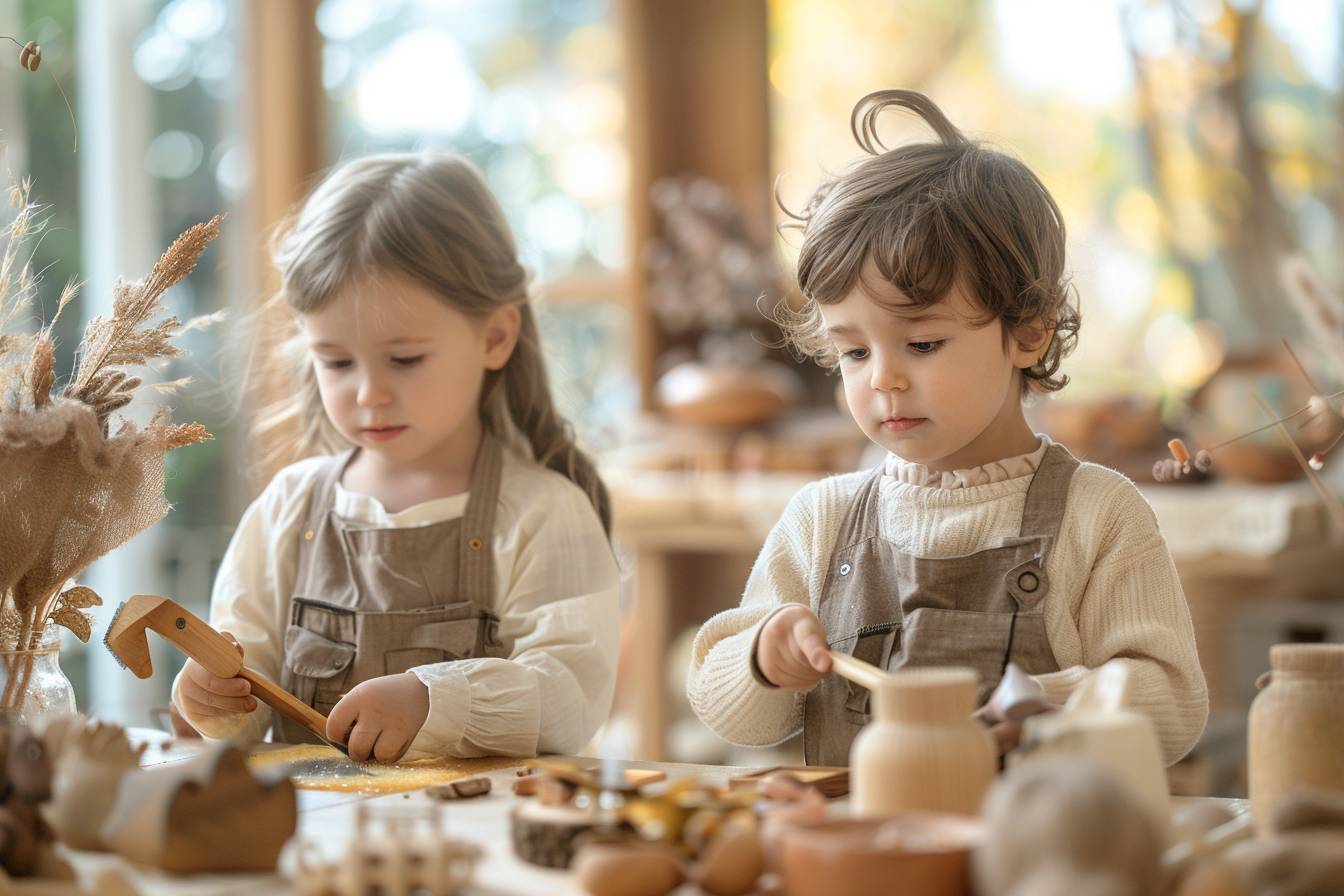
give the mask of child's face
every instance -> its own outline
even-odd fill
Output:
[[[486,370],[501,368],[506,363],[516,340],[517,309],[501,308],[480,322],[462,314],[420,284],[398,276],[378,274],[348,286],[321,308],[301,316],[324,409],[337,430],[353,444],[394,465],[433,469],[442,458],[473,456],[479,431],[478,402]]]
[[[956,286],[943,301],[929,307],[916,306],[892,286],[882,285],[881,306],[858,284],[841,302],[819,306],[829,335],[838,351],[846,399],[853,417],[871,440],[904,460],[942,471],[978,466],[1016,453],[1032,435],[1022,414],[1018,370],[1035,364],[1040,351],[1024,351],[1012,339],[1005,347],[1001,322],[980,326],[984,313]]]

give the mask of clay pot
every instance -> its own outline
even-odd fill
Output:
[[[704,850],[689,875],[702,890],[714,896],[740,896],[750,891],[764,869],[764,862],[761,839],[756,831],[739,827],[722,831]]]
[[[761,838],[766,870],[777,871],[782,867],[783,842],[784,835],[795,828],[825,820],[828,813],[826,801],[819,792],[809,788],[799,799],[793,802],[770,807],[763,812],[761,822]]]
[[[978,820],[937,813],[904,812],[884,818],[837,819],[796,826],[783,834],[782,878],[788,896],[810,896],[821,893],[833,896],[889,896],[896,891],[927,896],[967,896],[971,891],[970,855],[982,838],[982,826]]]
[[[657,381],[656,390],[659,405],[668,416],[680,422],[701,426],[744,427],[760,425],[774,419],[797,402],[802,390],[798,374],[782,365],[764,362],[747,367],[732,367],[708,365],[697,362],[686,362],[672,368]]]
[[[977,686],[976,673],[968,668],[928,668],[902,670],[872,682],[873,721],[858,734],[851,748],[852,807],[854,815],[879,817],[910,810],[976,815],[997,768],[997,751],[991,736],[983,725],[972,719]]]
[[[1280,644],[1270,649],[1271,671],[1260,678],[1261,691],[1252,703],[1249,716],[1248,773],[1252,812],[1258,829],[1267,832],[1276,803],[1291,790],[1344,791],[1344,700],[1344,644]]]
[[[676,855],[669,849],[657,844],[636,842],[616,843],[590,842],[579,849],[574,858],[571,870],[582,888],[592,896],[662,896],[677,887],[683,880],[684,874]]]

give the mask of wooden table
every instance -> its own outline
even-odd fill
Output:
[[[508,813],[520,801],[511,791],[516,769],[505,769],[489,773],[493,787],[488,796],[446,803],[428,798],[422,791],[378,796],[298,790],[298,832],[282,857],[282,871],[296,867],[296,843],[311,843],[326,860],[338,859],[354,831],[356,810],[360,804],[403,806],[419,803],[441,807],[447,835],[477,844],[485,852],[468,893],[479,896],[584,896],[568,872],[531,865],[517,858],[511,847]],[[250,896],[291,892],[290,882],[284,875],[200,875],[179,878],[130,867],[118,857],[91,853],[66,853],[83,880],[93,880],[100,870],[113,866],[124,873],[142,896]],[[751,771],[745,768],[636,761],[622,764],[632,768],[655,768],[666,772],[670,780],[693,775],[712,783],[724,783],[728,777]],[[165,736],[137,729],[132,732],[152,741],[142,761],[145,766],[182,761],[200,749],[191,742],[177,741],[164,749]],[[1245,800],[1211,800],[1226,805],[1238,813],[1248,811]],[[832,812],[844,812],[846,799],[831,801]],[[1175,806],[1211,801],[1176,797]]]
[[[379,795],[298,790],[298,831],[281,858],[281,870],[287,872],[297,867],[296,844],[309,842],[327,860],[338,859],[356,828],[356,809],[361,803],[391,806],[430,805],[440,808],[447,835],[474,843],[484,850],[484,857],[477,866],[473,886],[466,891],[473,896],[585,896],[568,872],[531,865],[515,857],[511,844],[508,814],[521,801],[511,790],[521,759],[516,767],[488,773],[493,791],[484,797],[446,802],[432,799],[420,791]],[[291,892],[290,880],[282,874],[204,874],[181,878],[133,867],[118,857],[104,854],[66,851],[65,855],[86,884],[108,867],[121,871],[142,896],[251,896]],[[165,749],[166,735],[144,729],[132,729],[133,737],[151,742],[141,762],[146,767],[181,761],[196,754],[201,742],[174,741]],[[683,764],[630,762],[621,764],[633,768],[659,768],[672,779],[694,775],[705,781],[723,783],[729,777],[751,769]]]

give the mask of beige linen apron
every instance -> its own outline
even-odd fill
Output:
[[[1048,641],[1042,606],[1050,586],[1045,570],[1063,515],[1071,478],[1080,463],[1063,447],[1053,443],[1046,451],[1027,491],[1019,535],[991,548],[967,556],[935,559],[916,557],[900,551],[877,534],[880,469],[867,478],[848,507],[817,611],[834,648],[891,671],[906,666],[954,665],[974,668],[980,676],[977,704],[982,704],[998,683],[1009,660],[1033,675],[1059,669]],[[869,718],[869,691],[835,675],[828,675],[806,697],[804,707],[804,751],[807,764],[847,766],[851,742]]]
[[[502,462],[500,443],[488,433],[483,437],[473,469],[468,502],[462,517],[413,528],[372,528],[350,523],[333,513],[335,488],[355,451],[333,458],[323,467],[310,497],[306,520],[302,527],[297,577],[283,649],[282,686],[325,715],[343,695],[359,683],[380,676],[401,673],[421,664],[506,654],[497,637],[498,618],[494,615],[495,577],[491,544]],[[289,743],[316,742],[316,738],[300,725],[276,715],[273,739]]]

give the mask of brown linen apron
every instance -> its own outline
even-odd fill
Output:
[[[834,648],[891,671],[906,666],[961,666],[974,668],[980,676],[977,705],[985,703],[1010,660],[1032,675],[1059,670],[1047,637],[1043,606],[1050,585],[1045,570],[1063,516],[1071,478],[1080,463],[1063,447],[1053,443],[1046,451],[1027,491],[1019,536],[1005,539],[1003,544],[967,556],[935,559],[916,557],[899,551],[877,534],[880,468],[867,478],[851,502],[832,557],[817,611]],[[807,695],[804,705],[804,753],[808,765],[848,765],[851,742],[869,718],[869,691],[835,675],[827,675]]]
[[[361,682],[381,676],[402,673],[417,665],[475,657],[506,655],[497,635],[498,618],[493,614],[495,579],[491,544],[502,462],[500,443],[488,433],[483,437],[473,468],[468,501],[462,517],[417,527],[384,529],[354,525],[333,513],[335,488],[355,451],[333,458],[323,467],[310,498],[306,521],[300,530],[299,568],[284,643],[281,686],[326,715],[343,695]],[[300,725],[276,715],[273,725],[273,739],[287,743],[318,742],[314,736]]]

